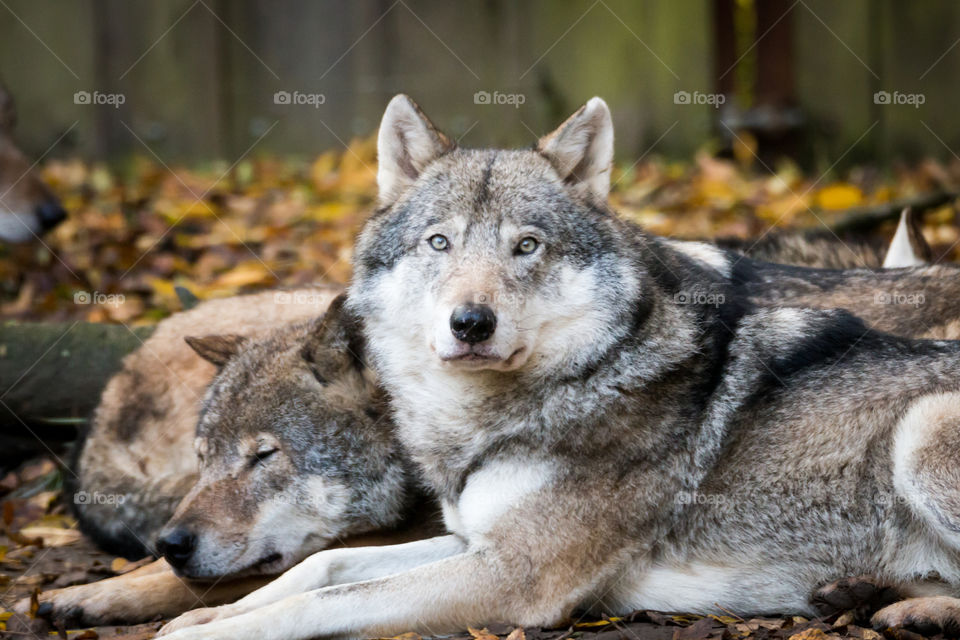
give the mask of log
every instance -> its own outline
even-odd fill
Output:
[[[0,424],[5,434],[18,433],[30,425],[75,425],[83,423],[97,403],[101,392],[109,379],[120,367],[122,358],[139,346],[153,332],[153,327],[128,328],[122,325],[87,323],[19,323],[11,321],[0,324]]]
[[[831,229],[837,234],[848,233],[869,232],[884,222],[896,220],[904,209],[911,208],[920,219],[926,210],[937,208],[954,200],[958,197],[957,193],[946,191],[937,191],[922,194],[912,197],[877,205],[848,209],[838,221],[831,225]]]

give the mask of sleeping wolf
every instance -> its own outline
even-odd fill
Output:
[[[606,209],[612,141],[610,111],[595,98],[531,151],[457,150],[404,95],[387,107],[378,139],[380,207],[359,238],[348,307],[362,317],[368,347],[391,401],[400,439],[442,503],[449,535],[391,547],[320,552],[235,605],[187,614],[163,629],[172,640],[231,638],[383,637],[412,629],[437,634],[497,620],[532,626],[556,624],[578,609],[620,613],[639,608],[707,612],[814,614],[810,595],[820,584],[870,572],[902,587],[944,595],[903,601],[877,613],[877,623],[955,625],[960,585],[960,500],[954,443],[960,435],[960,342],[910,340],[875,332],[846,312],[763,306],[755,302],[779,276],[825,290],[862,282],[865,273],[786,271],[706,247],[698,253],[640,231]]]
[[[392,435],[383,394],[363,360],[359,334],[344,322],[338,303],[321,317],[337,290],[333,287],[258,294],[204,303],[163,323],[139,351],[127,358],[97,412],[95,429],[81,456],[80,495],[124,496],[90,509],[92,498],[77,506],[87,530],[114,544],[134,541],[161,550],[168,558],[128,574],[96,583],[47,592],[41,595],[42,614],[71,625],[141,621],[174,616],[197,605],[230,602],[263,584],[266,579],[318,550],[335,546],[397,542],[423,537],[435,531],[437,519],[413,480],[410,466]],[[135,406],[145,411],[136,418],[140,430],[121,444],[116,431]],[[226,334],[183,340],[182,331],[223,330],[228,324],[246,335]],[[202,454],[200,469],[191,464],[195,448]],[[192,394],[202,394],[213,378],[201,407]],[[152,478],[142,474],[144,466],[156,473]],[[272,330],[269,325],[282,320],[289,321]],[[184,471],[175,469],[178,455]]]

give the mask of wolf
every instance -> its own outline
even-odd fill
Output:
[[[138,557],[154,551],[166,558],[118,578],[47,592],[40,597],[42,615],[73,625],[127,623],[177,615],[197,605],[231,602],[317,550],[340,546],[403,541],[435,533],[436,517],[413,479],[412,467],[392,434],[383,393],[363,359],[362,339],[339,311],[338,287],[274,291],[206,302],[164,321],[140,349],[126,358],[121,371],[110,381],[94,417],[93,429],[80,454],[75,509],[84,530],[106,547]],[[188,335],[200,329],[216,333],[200,337]],[[29,610],[26,600],[16,610]]]
[[[12,137],[17,117],[15,104],[12,95],[0,81],[0,240],[16,243],[21,243],[35,239],[64,220],[67,214],[60,202],[42,180],[34,166],[18,147]]]
[[[960,421],[960,342],[911,340],[875,331],[847,312],[758,304],[762,286],[779,275],[826,287],[860,283],[864,274],[787,272],[709,247],[692,250],[646,233],[615,216],[606,206],[613,135],[609,109],[596,97],[530,151],[457,149],[405,95],[388,105],[378,136],[380,207],[359,235],[347,309],[360,318],[370,355],[390,398],[399,438],[442,504],[448,535],[391,547],[320,552],[237,604],[185,614],[161,630],[171,640],[234,638],[383,637],[414,629],[434,635],[497,620],[532,627],[557,624],[579,610],[618,614],[641,608],[746,615],[789,612],[812,616],[814,589],[833,580],[869,573],[924,595],[878,611],[876,624],[928,624],[950,629],[958,611],[960,502],[955,447]]]

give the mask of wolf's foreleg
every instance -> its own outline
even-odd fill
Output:
[[[915,401],[897,426],[893,446],[894,484],[897,497],[906,503],[919,521],[945,546],[945,552],[960,550],[960,430],[960,393],[943,393],[925,396]],[[952,634],[960,633],[960,598],[944,596],[910,598],[883,608],[873,616],[872,623],[877,627],[910,626],[925,630],[939,629]],[[960,593],[957,567],[918,566],[912,569],[919,574],[935,571],[941,574],[953,594]]]
[[[363,582],[329,587],[292,596],[245,614],[179,630],[165,637],[171,640],[306,640],[310,638],[348,638],[392,636],[407,630],[415,630],[430,635],[438,635],[486,622],[501,620],[523,625],[543,625],[557,622],[573,608],[569,593],[561,594],[516,578],[527,574],[523,568],[503,566],[490,548],[463,553],[401,573]]]
[[[456,536],[448,535],[409,543],[379,547],[342,548],[317,552],[289,570],[272,582],[232,604],[219,607],[190,611],[171,622],[161,631],[161,635],[194,625],[207,623],[247,613],[294,595],[333,585],[358,582],[398,573],[463,552],[465,548],[464,542]]]
[[[216,605],[232,601],[262,585],[267,578],[247,578],[219,582],[213,585],[188,581],[177,576],[165,561],[159,560],[127,574],[87,584],[49,591],[40,595],[40,613],[46,617],[73,626],[116,624],[134,624],[178,615],[194,607]],[[29,610],[29,599],[24,599],[14,606],[14,611],[25,612]]]

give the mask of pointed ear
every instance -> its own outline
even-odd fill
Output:
[[[378,172],[379,206],[386,206],[396,201],[400,196],[416,179],[428,164],[441,155],[453,149],[455,145],[430,122],[415,103],[407,95],[399,94],[389,102],[382,119],[378,136]]]
[[[576,189],[587,190],[602,201],[606,200],[610,187],[610,170],[613,158],[613,126],[611,114],[605,102],[600,97],[593,97],[556,130],[540,139],[536,149],[551,162],[561,177]]]
[[[883,263],[883,268],[897,268],[919,266],[930,264],[933,259],[932,249],[922,234],[919,217],[910,207],[903,210],[895,233],[889,247]]]
[[[7,132],[12,131],[16,123],[16,110],[13,98],[4,85],[0,82],[0,130]]]
[[[224,334],[199,337],[187,336],[184,341],[200,356],[221,369],[228,361],[238,353],[247,341],[246,337],[233,334]]]
[[[315,362],[314,354],[322,348],[348,351],[350,358],[354,360],[362,367],[363,349],[364,344],[361,324],[358,318],[346,309],[346,293],[342,293],[333,300],[324,315],[315,321],[307,344],[304,349],[303,354],[304,359],[311,363]]]

